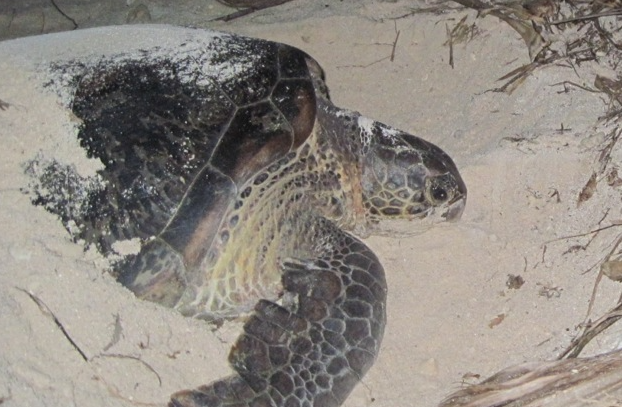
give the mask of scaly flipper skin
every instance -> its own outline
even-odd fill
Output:
[[[244,327],[244,331],[231,350],[229,360],[237,374],[208,385],[174,394],[169,407],[282,406],[317,406],[328,407],[341,405],[372,364],[377,356],[385,325],[386,284],[383,269],[375,255],[359,240],[343,232],[326,220],[318,219],[322,229],[331,239],[312,249],[318,256],[312,259],[287,259],[282,264],[284,290],[297,296],[296,305],[290,310],[269,301],[261,300]]]

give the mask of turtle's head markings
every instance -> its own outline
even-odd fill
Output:
[[[440,148],[419,138],[363,118],[358,118],[363,141],[362,184],[363,199],[368,218],[372,224],[391,219],[417,219],[430,218],[433,222],[446,220],[450,221],[459,219],[465,206],[467,192],[465,184],[451,158]]]

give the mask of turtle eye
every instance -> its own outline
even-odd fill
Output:
[[[446,189],[438,185],[434,185],[436,186],[433,186],[430,192],[432,197],[437,203],[441,203],[446,201],[448,198],[448,193]]]

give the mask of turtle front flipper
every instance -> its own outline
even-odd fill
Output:
[[[310,260],[289,259],[283,262],[283,285],[285,290],[296,297],[295,305],[287,308],[265,300],[259,302],[230,353],[229,360],[237,374],[196,389],[178,392],[172,396],[169,407],[264,406],[340,406],[372,365],[378,353],[385,323],[386,285],[383,269],[376,257],[363,243],[333,226],[328,239],[313,242],[318,257]]]

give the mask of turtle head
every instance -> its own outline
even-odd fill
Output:
[[[414,136],[388,127],[372,120],[359,116],[358,121],[361,136],[362,150],[361,186],[368,224],[375,233],[380,225],[380,232],[387,225],[395,233],[395,224],[386,221],[397,219],[417,219],[424,220],[423,224],[457,220],[461,217],[466,201],[467,192],[466,187],[453,161],[443,150],[433,144]],[[415,232],[410,224],[408,233]]]

